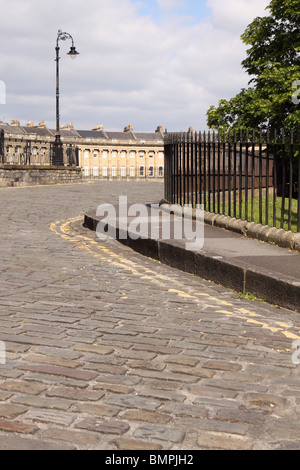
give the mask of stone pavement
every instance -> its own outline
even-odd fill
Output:
[[[115,239],[141,253],[170,266],[235,290],[244,294],[248,294],[282,307],[293,309],[300,312],[300,254],[298,250],[287,249],[254,239],[228,229],[221,228],[204,222],[204,214],[210,214],[202,212],[202,219],[196,221],[191,214],[186,214],[183,218],[183,211],[179,205],[160,204],[150,204],[141,205],[140,212],[136,206],[131,207],[122,203],[113,207],[113,214],[109,214],[104,210],[98,216],[95,210],[85,213],[85,226],[106,236],[109,229]],[[285,238],[285,232],[279,230],[281,238]],[[193,237],[190,241],[185,236]],[[292,235],[291,231],[286,233]]]
[[[0,344],[5,346],[5,364],[0,362],[0,449],[77,449],[122,450],[146,449],[151,450],[200,449],[300,449],[299,405],[300,401],[299,357],[293,343],[300,338],[300,317],[298,312],[256,301],[250,301],[221,286],[147,258],[112,239],[101,243],[92,232],[82,226],[84,213],[104,202],[117,204],[119,194],[128,195],[129,202],[148,202],[163,195],[163,185],[159,183],[98,182],[94,184],[1,189],[1,223]]]

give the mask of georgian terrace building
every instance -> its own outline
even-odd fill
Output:
[[[64,165],[77,165],[82,168],[84,177],[91,179],[145,179],[164,178],[164,141],[162,127],[158,126],[155,132],[134,132],[131,125],[125,127],[123,132],[112,132],[104,130],[102,125],[95,127],[91,130],[76,130],[71,123],[61,128],[60,132],[64,150]],[[56,130],[48,129],[44,121],[36,125],[29,121],[25,126],[21,126],[19,121],[12,120],[10,124],[0,122],[0,127],[4,132],[4,151],[0,158],[0,163],[19,165],[50,165],[52,160],[53,146]]]

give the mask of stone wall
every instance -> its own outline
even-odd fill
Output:
[[[0,165],[0,187],[8,187],[25,186],[42,185],[59,184],[76,183],[82,181],[82,172],[81,168],[75,167],[65,167],[43,166],[35,166],[5,165]]]

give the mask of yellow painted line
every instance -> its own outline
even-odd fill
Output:
[[[295,340],[300,340],[300,336],[298,336],[291,332],[287,331],[283,331],[283,333],[282,331],[283,335],[290,339]]]
[[[276,333],[282,331],[282,328],[273,327],[264,322],[252,319],[246,319],[247,323],[255,324],[256,325],[260,326],[265,329],[269,330],[274,333]]]
[[[222,300],[208,294],[204,294],[196,292],[192,295],[187,293],[180,290],[174,289],[169,289],[169,292],[173,293],[177,293],[179,296],[187,298],[199,300],[198,297],[198,296],[202,296],[204,295],[210,298],[209,299],[209,300],[217,302],[219,304],[229,306],[233,306],[233,304],[229,302]],[[207,306],[211,306],[212,305],[204,304]]]
[[[240,313],[251,316],[255,316],[255,317],[259,315],[255,314],[257,313],[244,308],[240,308],[239,311]]]
[[[176,279],[170,279],[170,277],[156,272],[146,267],[128,259],[112,251],[90,237],[72,231],[71,225],[84,219],[82,215],[65,221],[58,221],[50,225],[50,229],[57,235],[70,242],[74,243],[79,249],[84,250],[91,254],[94,258],[118,268],[127,269],[134,275],[164,287],[166,281],[170,281],[178,287],[169,289],[168,292],[175,294],[179,297],[191,300],[202,306],[214,308],[216,313],[220,313],[226,316],[241,319],[247,323],[256,325],[273,333],[279,333],[290,339],[300,339],[300,337],[288,330],[294,325],[279,321],[271,321],[268,324],[263,317],[254,311],[242,307],[240,308],[230,302],[219,299],[207,293],[195,292],[191,294],[186,291],[186,286]],[[234,307],[230,310],[220,307],[220,306]],[[213,303],[205,303],[208,301]]]

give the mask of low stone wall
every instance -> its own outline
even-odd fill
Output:
[[[300,252],[300,233],[296,233],[252,222],[245,221],[231,217],[190,208],[186,207],[185,209],[184,216],[190,218],[204,220],[204,222],[210,225],[225,229],[252,238],[260,240],[260,241],[272,243],[281,247]],[[175,213],[173,214],[182,216],[182,206],[175,204],[171,204],[163,199],[160,203],[160,208],[165,211]]]
[[[76,183],[82,181],[82,168],[74,167],[37,166],[7,165],[3,164],[0,167],[0,187],[13,187],[24,186],[43,185]]]

